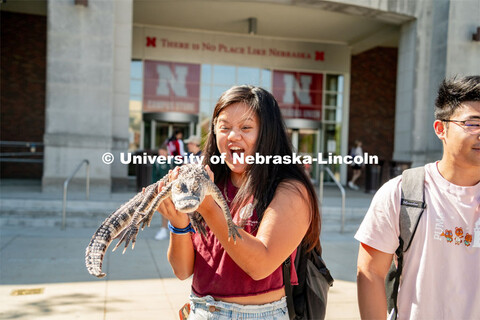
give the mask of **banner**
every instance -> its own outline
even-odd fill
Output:
[[[144,65],[143,109],[143,112],[176,112],[192,114],[199,114],[200,85],[200,64],[181,63],[158,61],[145,60]]]
[[[323,74],[273,70],[273,93],[285,118],[307,119],[321,121],[322,117],[322,100]]]

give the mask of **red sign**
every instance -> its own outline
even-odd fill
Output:
[[[323,74],[286,71],[279,71],[273,70],[273,93],[285,118],[295,118],[316,120],[321,122],[322,116],[322,96]]]
[[[257,47],[255,46],[235,44],[233,45],[220,42],[216,43],[201,41],[194,41],[194,42],[171,39],[163,37],[164,38],[158,38],[158,47],[164,49],[178,49],[190,51],[201,51],[231,54],[257,56],[281,58],[318,61],[325,62],[325,53],[324,51],[300,50],[293,50],[281,49],[273,47]],[[146,47],[157,48],[157,37],[146,36]]]
[[[177,112],[193,114],[198,114],[199,110],[200,88],[200,64],[178,63],[146,60],[144,64],[144,83],[143,112]]]

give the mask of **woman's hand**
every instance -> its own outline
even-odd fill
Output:
[[[156,210],[162,214],[165,218],[169,220],[172,225],[177,228],[183,228],[187,227],[189,223],[189,219],[187,214],[177,211],[170,197],[169,197],[160,202]],[[178,178],[178,171],[179,167],[177,167],[173,170],[170,170],[168,174],[169,176],[169,181],[172,182]],[[162,191],[166,184],[162,181],[159,185],[157,192],[158,195]]]

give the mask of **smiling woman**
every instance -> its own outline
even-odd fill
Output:
[[[317,199],[313,186],[300,164],[288,163],[235,163],[235,156],[292,156],[292,150],[278,105],[272,94],[261,88],[250,86],[235,86],[223,93],[216,104],[208,137],[203,151],[205,167],[228,203],[235,224],[241,227],[237,241],[228,241],[228,229],[220,209],[209,195],[197,209],[206,224],[206,237],[197,233],[187,237],[183,234],[172,233],[168,254],[169,261],[177,277],[184,279],[193,276],[189,319],[208,319],[214,314],[229,320],[229,312],[235,311],[251,319],[289,319],[281,264],[289,257],[295,259],[296,249],[301,242],[307,250],[319,249],[320,217]],[[169,199],[160,204],[159,211],[169,219],[174,230],[185,229],[189,224],[187,216],[175,210]],[[210,160],[225,153],[225,162],[217,164]],[[292,285],[297,283],[296,272],[292,266],[291,275]]]

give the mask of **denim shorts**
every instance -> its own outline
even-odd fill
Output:
[[[286,297],[271,303],[260,305],[240,305],[240,304],[217,301],[211,296],[198,297],[193,294],[190,297],[190,303],[191,311],[188,320],[211,320],[251,319],[274,320],[289,320],[289,317],[287,308]]]

